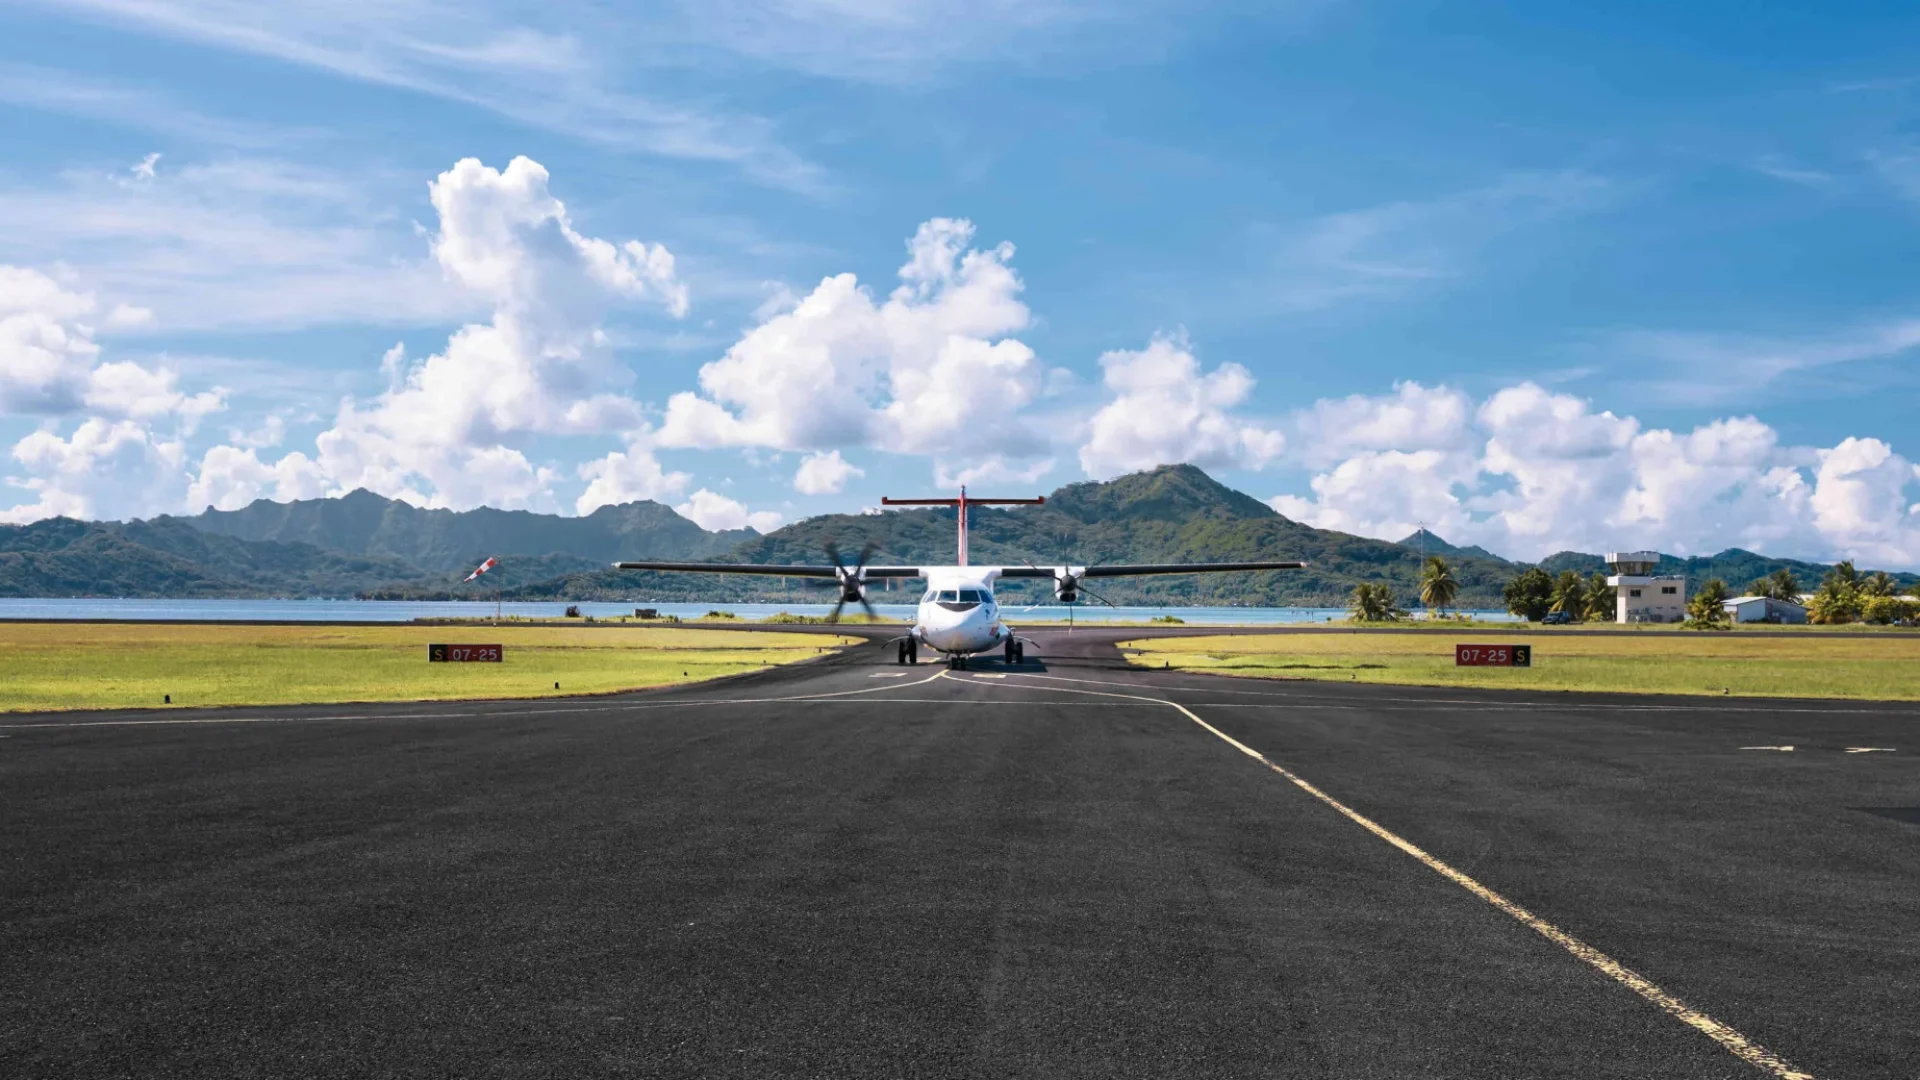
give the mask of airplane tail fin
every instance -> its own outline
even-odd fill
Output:
[[[881,498],[882,505],[898,506],[913,505],[957,506],[957,564],[962,566],[968,565],[968,508],[973,505],[1043,505],[1046,498],[1017,499],[969,498],[963,485],[957,498],[906,499]]]

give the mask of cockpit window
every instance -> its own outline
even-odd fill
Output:
[[[956,590],[944,590],[939,595],[938,600],[945,602],[958,602],[958,594]]]
[[[970,589],[960,590],[960,594],[959,598],[961,602],[974,603],[980,603],[984,601],[984,595],[980,590]]]

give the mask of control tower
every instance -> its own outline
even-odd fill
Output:
[[[1686,585],[1684,576],[1676,575],[1655,576],[1653,572],[1662,558],[1656,551],[1608,552],[1604,559],[1615,572],[1607,581],[1616,591],[1617,622],[1681,622],[1686,618]]]

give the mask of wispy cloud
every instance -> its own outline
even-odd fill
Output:
[[[622,51],[637,26],[600,5],[565,1],[547,4],[450,3],[445,0],[177,0],[34,0],[46,6],[114,25],[270,58],[347,78],[417,92],[482,108],[518,122],[621,149],[728,165],[761,182],[812,193],[826,187],[820,168],[780,142],[768,120],[703,101],[630,88],[630,62]],[[581,33],[555,33],[530,25],[536,21],[582,26]]]
[[[0,180],[0,234],[7,237],[7,260],[31,266],[66,266],[107,301],[152,309],[154,330],[305,326],[333,322],[415,324],[459,318],[473,303],[450,287],[427,259],[426,245],[397,207],[417,196],[418,177],[389,177],[371,170],[336,172],[262,158],[234,158],[173,169],[168,158],[147,158],[112,169],[72,172],[43,181]]]
[[[1135,60],[1163,53],[1184,36],[1221,18],[1295,19],[1332,5],[1324,0],[1214,4],[1203,15],[1178,0],[744,0],[677,0],[668,14],[653,17],[654,39],[678,47],[693,46],[812,75],[852,81],[905,84],[927,82],[960,65],[1026,66],[1043,60],[1052,72],[1098,63]]]
[[[209,145],[243,150],[264,151],[317,140],[327,134],[319,128],[257,124],[207,115],[177,102],[171,95],[155,87],[93,79],[68,72],[30,65],[0,64],[0,103],[103,121]]]
[[[1464,273],[1477,252],[1508,232],[1567,214],[1597,208],[1611,195],[1607,179],[1581,170],[1513,173],[1482,187],[1429,199],[1396,201],[1295,222],[1258,224],[1252,231],[1252,240],[1268,252],[1269,271],[1261,277],[1272,301],[1292,310],[1312,310],[1362,298],[1402,292]]]
[[[1789,183],[1804,187],[1823,188],[1833,186],[1839,178],[1829,172],[1800,165],[1777,155],[1765,155],[1752,162],[1752,168],[1762,174]]]
[[[1661,331],[1636,331],[1609,339],[1600,347],[1619,362],[1595,370],[1610,372],[1626,370],[1645,375],[1635,383],[1653,394],[1673,397],[1693,405],[1748,403],[1765,398],[1793,375],[1834,367],[1895,359],[1920,349],[1920,320],[1906,320],[1821,336],[1789,338]]]

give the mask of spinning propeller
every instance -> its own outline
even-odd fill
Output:
[[[849,569],[842,560],[836,544],[830,541],[825,546],[825,550],[835,567],[839,597],[826,621],[831,624],[839,621],[844,606],[850,602],[857,602],[870,618],[877,618],[877,614],[864,595],[864,570],[867,562],[877,547],[871,540],[863,546],[853,568]]]

